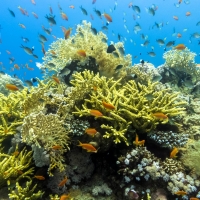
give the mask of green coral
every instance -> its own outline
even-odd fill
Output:
[[[166,52],[164,53],[163,57],[165,60],[165,65],[177,71],[184,72],[193,77],[195,81],[198,80],[199,80],[200,72],[199,68],[197,68],[195,63],[194,59],[196,55],[196,54],[192,52],[187,48],[183,49],[185,50],[178,50],[174,49]]]
[[[6,181],[9,186],[9,184],[11,179],[17,181],[18,181],[23,178],[29,178],[33,173],[33,168],[30,168],[32,161],[32,153],[30,150],[29,152],[25,149],[24,149],[18,154],[20,155],[10,155],[2,153],[0,153],[0,187],[2,187],[6,185]]]
[[[124,47],[122,42],[119,42],[113,45],[116,47],[115,54],[111,53],[107,53],[107,49],[108,47],[107,43],[102,41],[107,40],[107,36],[101,31],[96,35],[92,33],[91,28],[91,23],[88,23],[84,20],[82,25],[77,25],[76,34],[67,39],[68,40],[63,39],[59,39],[50,45],[50,49],[46,53],[44,58],[43,68],[47,68],[49,72],[58,73],[67,66],[68,66],[74,61],[78,61],[77,65],[81,68],[83,66],[88,66],[91,58],[95,59],[95,67],[100,73],[102,75],[109,77],[121,77],[126,75],[126,68],[131,66],[132,61],[131,60],[131,55],[124,56],[120,51],[124,51]],[[84,50],[86,53],[86,57],[81,56],[76,52],[79,50]],[[115,69],[119,64],[122,65],[122,69],[119,71]]]
[[[100,119],[102,123],[101,128],[106,129],[105,138],[114,138],[114,142],[117,143],[124,141],[128,145],[126,133],[131,124],[138,132],[148,132],[156,128],[159,123],[167,123],[167,120],[161,120],[153,116],[153,113],[160,112],[170,117],[173,117],[181,114],[184,109],[182,106],[186,104],[178,97],[179,93],[171,93],[169,89],[163,89],[159,91],[158,82],[153,83],[149,80],[147,85],[140,84],[132,80],[121,86],[121,79],[116,81],[112,78],[108,79],[105,77],[100,77],[100,74],[95,75],[89,71],[85,71],[82,73],[73,74],[74,80],[70,81],[75,88],[74,90],[80,90],[77,88],[82,88],[81,98],[83,100],[76,101],[75,107],[76,111],[72,113],[80,117],[85,116],[91,116],[90,112],[92,108],[98,110],[104,115],[100,117],[96,117],[96,119]],[[104,107],[102,103],[103,101],[113,105],[115,109],[111,110]],[[151,93],[153,99],[149,100],[145,97]],[[95,89],[88,89],[95,86]]]
[[[22,188],[24,187],[20,186],[19,182],[16,182],[16,190],[10,191],[12,192],[8,194],[10,199],[15,200],[34,200],[41,199],[44,193],[45,192],[40,191],[40,190],[35,193],[34,193],[36,189],[37,185],[36,183],[31,189],[32,181],[33,180],[30,180],[26,182],[26,187]]]

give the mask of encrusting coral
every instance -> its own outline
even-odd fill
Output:
[[[114,51],[117,56],[111,53],[107,53],[107,49],[108,47],[107,43],[102,41],[107,40],[107,36],[102,32],[98,32],[98,34],[94,34],[91,30],[91,23],[87,23],[86,21],[82,21],[83,25],[77,25],[76,34],[73,36],[71,36],[67,39],[59,39],[55,42],[50,45],[50,49],[46,53],[44,60],[43,67],[46,68],[51,72],[58,73],[62,71],[66,66],[68,66],[74,62],[77,61],[74,67],[76,70],[83,71],[84,69],[88,69],[92,70],[90,67],[93,66],[94,71],[99,71],[101,75],[108,77],[124,77],[126,74],[126,68],[131,66],[131,55],[124,56],[121,52],[124,51],[123,43],[119,42],[113,45],[115,46],[116,50]],[[84,50],[86,55],[82,56],[77,53],[80,50]],[[122,67],[120,71],[116,69],[118,65],[121,65]],[[93,59],[94,65],[90,64]]]
[[[37,184],[35,184],[32,188],[31,184],[32,186],[32,180],[30,180],[26,182],[26,187],[22,188],[24,187],[20,186],[19,182],[16,183],[16,190],[12,190],[11,193],[8,194],[10,199],[15,200],[34,200],[41,199],[41,198],[44,193],[45,192],[40,191],[40,190],[35,193],[34,193],[37,187]]]
[[[0,153],[0,187],[2,187],[6,185],[6,182],[9,186],[11,179],[17,181],[18,181],[23,178],[30,178],[30,177],[33,173],[33,168],[30,167],[32,163],[32,151],[29,151],[29,152],[25,149],[24,149],[20,152],[16,151],[13,155],[3,154],[5,153]]]
[[[158,112],[163,113],[168,117],[178,116],[184,109],[182,106],[186,104],[178,97],[178,93],[170,93],[168,89],[164,89],[159,92],[156,87],[158,82],[153,83],[149,81],[147,86],[136,82],[132,80],[121,86],[121,79],[115,81],[113,78],[109,79],[100,76],[99,74],[95,75],[89,71],[85,71],[82,73],[77,73],[73,75],[74,79],[70,83],[75,87],[74,91],[82,89],[80,96],[81,101],[77,102],[75,107],[76,111],[72,113],[80,117],[85,116],[91,116],[91,110],[95,109],[101,112],[103,116],[97,116],[94,118],[101,119],[102,124],[101,128],[108,130],[104,136],[107,138],[113,137],[115,144],[123,141],[128,145],[126,133],[130,124],[137,130],[141,132],[148,132],[156,128],[157,124],[161,121],[161,123],[167,123],[168,121],[157,118],[153,114]],[[113,107],[112,109],[106,108],[103,102]],[[149,100],[145,97],[149,94],[151,94],[153,98]]]

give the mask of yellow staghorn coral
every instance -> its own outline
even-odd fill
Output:
[[[15,200],[36,200],[41,199],[42,195],[43,197],[44,192],[40,191],[40,190],[36,192],[35,192],[37,185],[36,183],[34,186],[30,186],[32,185],[32,180],[28,180],[30,181],[26,181],[26,186],[24,187],[20,186],[19,182],[16,182],[16,190],[12,190],[11,193],[8,194],[10,199]]]
[[[80,117],[85,116],[91,116],[90,109],[95,109],[101,112],[103,116],[95,118],[101,120],[102,124],[102,128],[107,130],[104,136],[106,138],[114,137],[114,142],[117,143],[124,141],[128,145],[126,133],[128,129],[129,125],[131,125],[139,132],[148,132],[156,128],[159,123],[167,123],[169,120],[163,120],[155,117],[153,114],[159,112],[171,117],[181,114],[184,109],[183,107],[186,103],[180,100],[178,93],[172,93],[167,89],[162,89],[160,92],[157,88],[158,82],[153,83],[150,81],[145,85],[133,81],[129,81],[122,86],[121,83],[121,79],[116,81],[112,78],[108,79],[105,77],[100,77],[99,74],[95,75],[86,70],[82,73],[76,73],[74,76],[74,80],[71,82],[74,87],[74,91],[78,91],[82,87],[81,99],[75,99],[75,107],[76,111],[72,113]],[[111,110],[103,105],[103,101],[113,106],[115,108]],[[147,95],[152,95],[152,100],[147,99]],[[97,87],[94,89],[89,89],[93,86]],[[84,84],[85,90],[83,87]]]
[[[23,91],[18,91],[14,93],[11,93],[7,96],[4,95],[0,93],[0,137],[4,138],[4,137],[8,135],[12,135],[16,133],[16,127],[22,124],[23,119],[25,115],[24,111],[22,107],[22,103],[23,101],[26,97],[28,90],[26,89],[21,90]]]
[[[107,36],[104,33],[100,32],[96,35],[92,33],[91,28],[91,23],[88,23],[84,20],[82,25],[77,25],[76,34],[67,39],[68,40],[63,39],[59,39],[50,45],[50,49],[46,53],[44,60],[43,67],[48,69],[49,72],[58,73],[66,67],[73,63],[73,61],[76,61],[79,67],[87,67],[85,66],[91,67],[90,61],[94,58],[94,66],[93,64],[94,71],[99,71],[101,75],[108,77],[124,77],[126,74],[126,68],[131,66],[132,61],[131,60],[131,55],[124,56],[121,52],[124,51],[123,43],[119,42],[114,45],[116,49],[115,51],[115,55],[111,53],[107,53],[108,45],[102,41],[107,40]],[[81,56],[76,52],[79,50],[83,50],[86,52],[86,56]],[[116,70],[117,65],[122,65],[122,69],[120,71]]]
[[[28,152],[25,148],[18,154],[20,155],[10,155],[2,153],[0,153],[0,187],[2,187],[6,185],[6,181],[9,185],[10,180],[13,180],[18,181],[23,178],[30,178],[30,177],[33,173],[33,168],[30,168],[32,161],[32,151],[30,151]]]
[[[68,135],[69,131],[69,127],[65,126],[64,128],[64,121],[59,115],[55,114],[51,114],[45,115],[42,111],[37,113],[32,113],[29,115],[25,117],[24,122],[22,126],[22,141],[30,146],[33,145],[37,146],[39,148],[44,148],[45,151],[50,155],[50,159],[49,174],[52,175],[50,171],[54,168],[59,168],[60,172],[64,170],[64,165],[63,163],[64,159],[62,155],[65,152],[69,149],[68,145],[69,143],[69,139]]]

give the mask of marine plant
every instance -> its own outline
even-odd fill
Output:
[[[80,73],[74,73],[71,83],[75,88],[69,96],[73,96],[73,91],[79,90],[82,88],[81,94],[79,95],[80,99],[75,104],[76,111],[72,113],[79,116],[79,117],[86,116],[88,117],[94,115],[96,119],[101,121],[101,129],[107,129],[103,137],[108,138],[112,137],[115,143],[119,143],[122,141],[129,145],[126,134],[130,125],[141,133],[148,132],[156,128],[159,123],[167,123],[169,117],[173,117],[181,114],[184,109],[182,106],[186,104],[179,98],[178,93],[171,93],[169,89],[163,89],[159,91],[157,87],[158,82],[153,83],[149,80],[147,86],[136,82],[132,80],[121,86],[121,79],[116,81],[112,78],[108,79],[104,76],[96,75],[93,72],[87,71]],[[162,117],[156,116],[156,113],[161,113],[168,117],[164,121]],[[151,94],[152,96],[151,100],[147,100],[147,95]],[[92,112],[96,112],[96,114],[90,113]],[[98,112],[102,114],[100,116]]]

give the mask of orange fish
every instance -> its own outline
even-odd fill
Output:
[[[29,60],[29,62],[34,62],[31,60]]]
[[[46,52],[43,44],[42,46],[42,50],[41,50],[45,57]]]
[[[97,153],[97,149],[92,145],[87,143],[81,143],[79,140],[79,145],[76,146],[80,146],[84,149],[88,151],[87,152]]]
[[[19,26],[24,29],[26,29],[26,26],[23,24],[19,23]]]
[[[62,19],[66,20],[67,22],[68,20],[68,16],[63,12],[61,12],[61,15]]]
[[[133,4],[131,1],[128,5],[129,9],[130,8],[134,5]]]
[[[70,198],[70,197],[69,193],[67,196],[67,194],[63,194],[60,198],[60,200],[68,200],[66,199]]]
[[[98,131],[94,128],[89,128],[85,130],[85,134],[86,133],[89,135],[94,137],[94,136],[97,132]]]
[[[58,185],[59,187],[63,187],[67,181],[68,180],[67,177],[63,179]]]
[[[107,103],[104,101],[102,101],[102,106],[103,104],[104,108],[111,110],[114,110],[115,108],[115,106],[109,103]]]
[[[181,38],[182,36],[182,34],[178,33],[177,36],[177,38]]]
[[[55,39],[56,39],[58,38],[54,35],[51,36]]]
[[[173,19],[178,20],[179,19],[178,16],[173,16]]]
[[[81,50],[83,49],[79,50],[78,49],[77,54],[83,57],[86,57],[86,53],[85,50]]]
[[[72,28],[67,29],[65,32],[64,30],[64,35],[65,39],[68,39],[71,33]]]
[[[14,68],[18,70],[20,70],[20,68],[18,64],[14,64]]]
[[[6,84],[5,86],[8,90],[15,91],[19,90],[20,89],[16,86],[12,84]]]
[[[182,2],[182,0],[179,0],[178,3],[181,4]]]
[[[175,158],[177,153],[178,153],[178,149],[175,147],[174,147],[170,154],[170,158]]]
[[[199,200],[199,198],[193,197],[191,197],[190,200]]]
[[[112,19],[110,15],[105,13],[103,15],[107,20],[108,22],[112,22]]]
[[[45,177],[40,175],[35,175],[34,177],[39,180],[45,180]]]
[[[51,14],[53,14],[53,11],[51,5],[49,8]]]
[[[179,50],[183,50],[187,47],[183,44],[178,44],[178,45],[174,47],[174,49]]]
[[[61,149],[63,147],[59,145],[56,145],[52,147],[52,149],[57,150]]]
[[[174,194],[183,196],[187,194],[187,192],[183,191],[178,191],[175,193]]]
[[[20,6],[18,6],[18,8],[24,16],[25,14],[26,16],[26,11]]]
[[[74,5],[70,5],[69,8],[74,9],[76,7]]]
[[[52,75],[52,79],[58,84],[60,84],[60,80],[57,78],[59,77],[53,76]]]
[[[21,170],[17,170],[17,173],[21,175],[23,174],[23,171]]]
[[[6,50],[7,54],[9,54],[10,56],[11,52],[7,50]]]
[[[98,117],[102,117],[103,115],[100,111],[96,110],[92,110],[94,109],[90,110],[90,114],[93,116]]]
[[[13,154],[14,156],[18,156],[19,155],[19,151],[15,151]]]
[[[38,15],[34,12],[32,12],[33,16],[37,19],[38,19]]]
[[[134,142],[133,143],[137,146],[144,146],[145,140],[143,140],[139,141],[139,138],[137,134],[136,133],[136,137]]]
[[[186,12],[186,16],[190,16],[192,14],[190,12]]]
[[[165,115],[165,114],[157,112],[158,113],[153,113],[152,115],[157,118],[160,119],[164,120],[167,119],[169,118]]]

